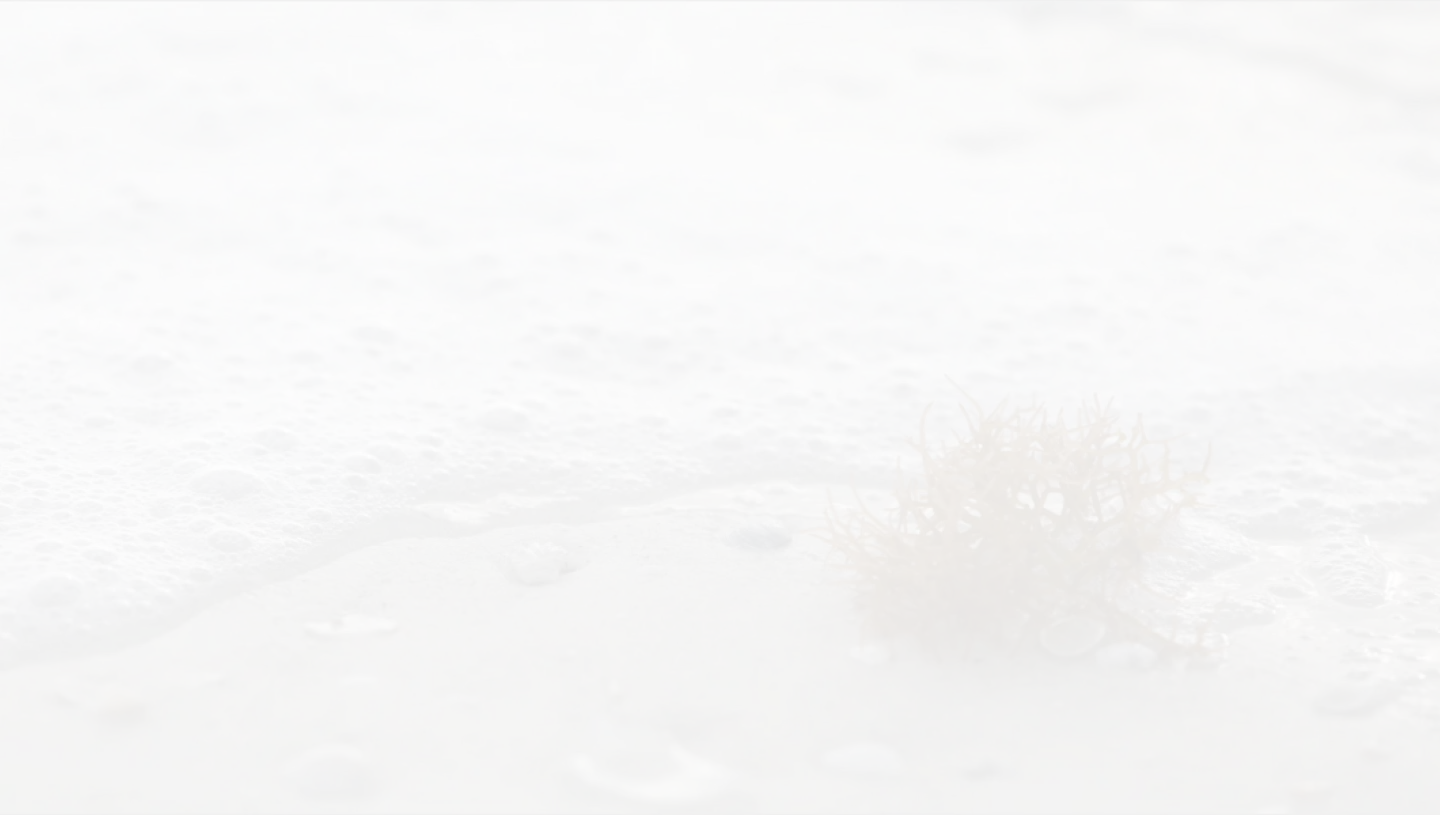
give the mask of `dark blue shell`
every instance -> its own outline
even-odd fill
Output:
[[[792,539],[790,530],[778,521],[763,518],[763,520],[744,521],[740,526],[730,528],[724,535],[724,543],[733,549],[742,549],[748,551],[773,551],[788,546]]]

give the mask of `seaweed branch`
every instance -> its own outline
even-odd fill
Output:
[[[1170,438],[1150,439],[1140,415],[1127,432],[1119,428],[1112,401],[1082,403],[1071,421],[1063,410],[1052,415],[1042,403],[1011,407],[1007,399],[989,411],[950,378],[963,400],[959,404],[967,433],[950,432],[950,441],[931,442],[926,426],[933,403],[923,408],[918,432],[905,442],[920,458],[922,478],[906,478],[897,457],[893,505],[882,516],[869,508],[851,481],[855,507],[841,507],[829,493],[824,526],[810,530],[832,548],[827,565],[843,574],[837,582],[854,589],[855,605],[864,615],[861,640],[912,636],[933,658],[962,645],[966,658],[978,638],[1001,646],[1012,640],[1012,655],[1052,622],[1067,616],[1088,616],[1106,624],[1116,638],[1149,644],[1163,655],[1209,655],[1203,624],[1190,641],[1180,641],[1177,625],[1156,629],[1119,604],[1132,589],[1172,603],[1179,601],[1145,584],[1145,558],[1165,550],[1161,535],[1182,511],[1203,506],[1198,489],[1209,482],[1210,448],[1199,470],[1175,472]]]

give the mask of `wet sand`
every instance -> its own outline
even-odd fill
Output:
[[[719,544],[720,534],[745,516],[727,511],[692,511],[566,527],[524,527],[456,539],[402,540],[370,547],[299,577],[223,602],[167,635],[117,654],[25,667],[0,676],[0,755],[4,756],[3,810],[32,812],[327,811],[441,812],[646,811],[586,788],[562,768],[567,757],[621,740],[658,757],[670,739],[741,774],[731,792],[695,810],[779,812],[1246,812],[1278,804],[1300,811],[1432,812],[1440,798],[1433,733],[1390,707],[1370,719],[1321,719],[1309,705],[1325,678],[1308,671],[1305,650],[1326,648],[1325,631],[1306,642],[1276,625],[1239,632],[1219,671],[1120,671],[1026,654],[1014,661],[988,652],[938,665],[903,646],[891,664],[869,665],[850,657],[856,630],[844,590],[824,584],[823,544],[804,535],[777,553],[746,553]],[[317,799],[297,792],[286,767],[318,743],[354,743],[369,764],[349,799]],[[533,540],[561,540],[584,564],[552,585],[520,586],[496,567],[502,553]],[[905,760],[898,776],[848,776],[821,767],[822,752],[852,742],[887,743]],[[382,616],[400,624],[396,633],[326,640],[305,634],[304,622],[326,622],[346,613]],[[118,683],[144,698],[143,720],[108,721],[85,707],[103,683]],[[1305,779],[1333,784],[1333,794],[1302,807],[1290,801],[1287,786]],[[964,770],[988,759],[1005,768],[996,778],[969,781]],[[629,773],[664,773],[665,763],[632,758]],[[1389,760],[1364,760],[1367,742],[1383,743]],[[80,704],[60,702],[56,687]]]

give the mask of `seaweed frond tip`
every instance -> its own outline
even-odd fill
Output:
[[[1203,625],[1191,641],[1181,641],[1175,626],[1153,626],[1121,601],[1135,591],[1174,601],[1145,582],[1145,557],[1162,550],[1162,533],[1182,511],[1205,506],[1199,489],[1210,482],[1211,447],[1199,469],[1175,469],[1170,438],[1150,439],[1141,415],[1124,431],[1110,401],[1094,395],[1067,420],[1063,409],[1051,415],[1042,401],[1013,407],[1006,399],[990,410],[946,376],[963,398],[958,407],[967,431],[950,433],[950,440],[933,443],[925,427],[934,403],[923,408],[918,431],[905,442],[920,459],[920,477],[906,477],[897,458],[892,507],[879,513],[866,505],[852,481],[853,507],[840,507],[829,494],[823,526],[810,530],[831,548],[828,566],[842,573],[838,583],[850,586],[862,617],[861,640],[911,637],[937,659],[944,649],[962,648],[967,658],[978,638],[1017,649],[1063,616],[1086,616],[1104,622],[1118,639],[1147,643],[1164,655],[1209,655]]]

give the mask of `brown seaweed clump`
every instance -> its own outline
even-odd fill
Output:
[[[1139,587],[1144,554],[1158,545],[1163,528],[1182,508],[1192,505],[1208,464],[1197,472],[1172,472],[1168,444],[1148,440],[1139,416],[1127,428],[1115,410],[1097,399],[1079,409],[1072,422],[1039,406],[983,411],[972,399],[961,405],[969,435],[956,434],[953,446],[932,447],[926,438],[924,417],[915,447],[923,464],[919,479],[901,476],[894,512],[883,519],[864,507],[842,518],[832,503],[828,515],[829,537],[859,581],[863,605],[880,634],[950,645],[1015,644],[1067,615],[1084,615],[1153,645],[1173,642],[1122,609],[1117,601]]]

